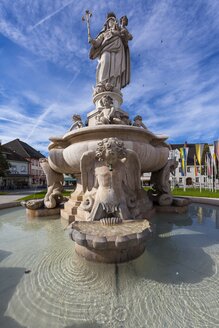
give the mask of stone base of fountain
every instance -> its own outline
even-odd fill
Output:
[[[182,214],[187,212],[188,210],[188,206],[190,202],[190,200],[185,198],[173,198],[172,205],[167,206],[163,206],[155,205],[155,208],[156,212],[165,213],[173,213]]]
[[[148,220],[126,220],[116,224],[111,225],[106,223],[107,219],[104,219],[100,221],[85,222],[77,221],[72,224],[72,229],[70,233],[70,237],[75,243],[75,252],[79,255],[90,261],[108,263],[117,263],[130,261],[140,256],[144,251],[147,243],[152,237],[152,229]],[[108,218],[108,220],[112,220],[112,218]]]
[[[30,209],[26,208],[26,213],[28,217],[45,217],[57,215],[58,217],[60,214],[60,212],[63,206],[59,206],[61,207],[58,207],[50,209],[46,208],[36,209]]]
[[[155,208],[156,212],[163,213],[171,213],[182,214],[187,212],[188,210],[188,206],[172,206],[174,205],[167,206],[163,206],[155,205]]]

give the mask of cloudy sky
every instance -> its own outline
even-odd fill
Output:
[[[92,102],[92,87],[95,83],[96,62],[88,59],[89,48],[86,27],[81,18],[87,8],[93,12],[91,27],[91,33],[94,38],[102,28],[107,12],[114,11],[119,18],[126,14],[130,20],[128,28],[134,37],[130,44],[132,72],[130,85],[123,89],[124,101],[122,108],[129,112],[131,119],[137,114],[142,115],[146,126],[154,133],[168,134],[170,143],[193,142],[212,142],[219,137],[218,111],[219,105],[219,0],[120,0],[104,1],[92,0],[88,1],[64,0],[0,0],[0,138],[3,144],[17,137],[46,154],[49,136],[62,136],[71,127],[71,114],[80,113],[85,121],[88,112],[94,109]]]

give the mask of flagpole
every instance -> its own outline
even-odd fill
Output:
[[[217,178],[216,180],[217,174],[219,177],[219,140],[215,141],[214,140],[214,144],[215,160],[215,193],[217,189]],[[217,165],[218,162],[218,167]]]
[[[216,193],[216,160],[214,157],[214,190]]]
[[[184,176],[184,193],[186,190],[186,176]]]
[[[214,167],[214,192],[216,192],[216,167]]]
[[[207,187],[207,172],[206,174],[207,170],[207,166],[206,153],[205,155],[204,170],[204,188],[206,191]]]
[[[201,165],[199,165],[199,179],[200,189],[200,193],[201,191]]]
[[[213,164],[212,155],[211,158],[211,190],[213,193]]]

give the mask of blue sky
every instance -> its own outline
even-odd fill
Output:
[[[50,136],[62,136],[71,127],[71,116],[75,113],[80,113],[85,121],[86,114],[94,108],[92,101],[92,87],[95,83],[96,62],[88,59],[89,49],[86,26],[82,23],[81,18],[87,8],[93,12],[91,27],[91,33],[94,38],[102,28],[107,12],[114,11],[119,18],[123,15],[127,15],[129,19],[128,29],[134,35],[130,44],[132,71],[130,85],[123,89],[124,101],[122,108],[129,112],[131,119],[137,114],[142,115],[145,124],[151,132],[169,135],[169,143],[182,143],[186,140],[191,143],[206,142],[210,143],[219,138],[218,110],[219,110],[219,0],[144,0],[140,1],[128,0],[101,1],[93,0],[88,1],[52,0],[1,0],[0,5],[0,138],[3,144],[17,137],[46,154]]]

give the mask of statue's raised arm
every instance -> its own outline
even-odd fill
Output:
[[[128,20],[126,16],[123,16],[120,21],[120,26],[114,13],[108,13],[106,21],[101,31],[96,38],[90,40],[91,45],[90,54],[90,59],[98,59],[98,62],[96,76],[96,86],[109,84],[113,86],[114,89],[120,90],[126,86],[130,81],[130,56],[128,44],[128,41],[132,39],[132,35],[128,31],[126,27],[128,24]]]

